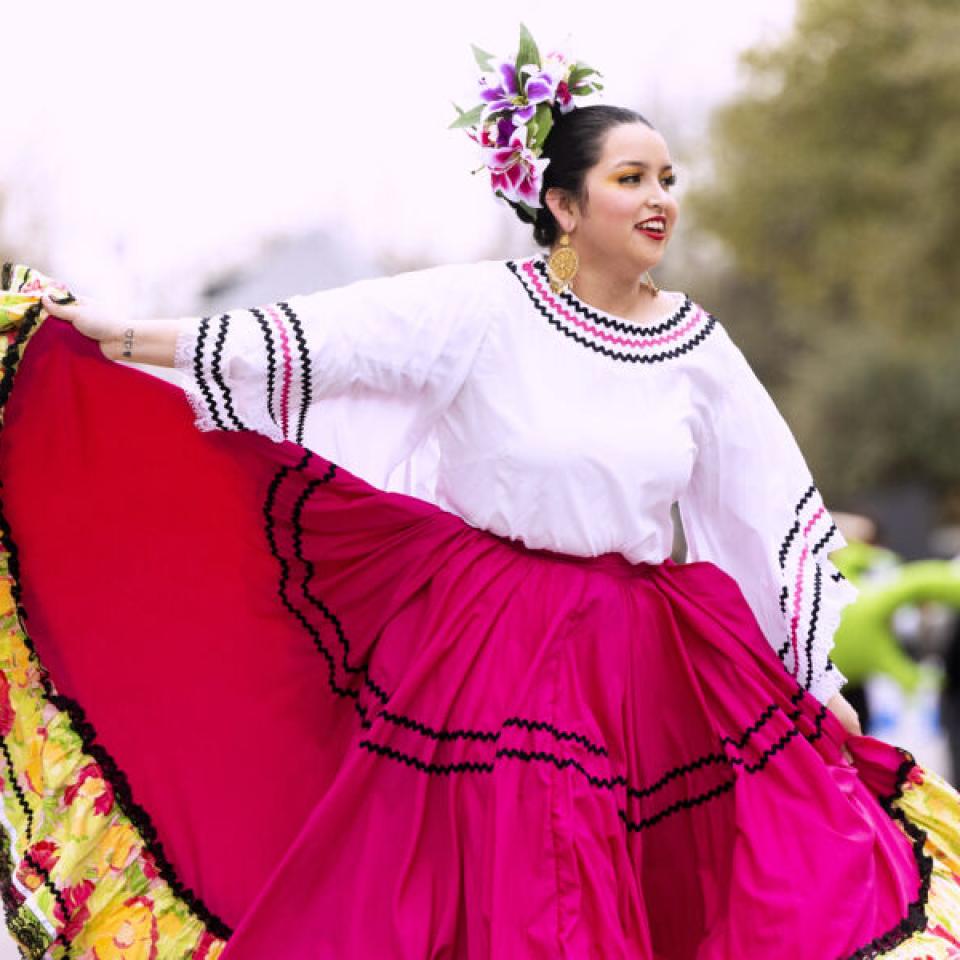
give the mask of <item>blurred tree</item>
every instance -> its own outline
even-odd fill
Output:
[[[866,486],[920,479],[944,495],[960,487],[960,456],[956,449],[960,417],[960,268],[960,123],[960,3],[951,0],[800,0],[794,33],[781,45],[748,51],[743,60],[749,80],[746,93],[717,112],[710,131],[715,180],[688,197],[696,222],[724,242],[730,264],[707,280],[705,302],[726,321],[780,401],[814,467],[833,496],[847,496]]]

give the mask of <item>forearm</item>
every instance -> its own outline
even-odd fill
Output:
[[[111,335],[101,341],[101,347],[105,356],[112,360],[141,363],[172,368],[175,364],[175,351],[178,334],[187,327],[196,323],[196,319],[188,318],[178,319],[157,319],[132,322],[117,333]]]

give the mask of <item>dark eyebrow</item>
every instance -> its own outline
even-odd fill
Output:
[[[634,166],[646,169],[650,166],[646,162],[640,161],[623,161],[615,165],[615,169],[626,166]],[[661,171],[672,170],[674,165],[670,164],[666,164],[661,169]]]

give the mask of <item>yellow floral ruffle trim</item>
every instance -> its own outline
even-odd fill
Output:
[[[0,889],[9,929],[24,957],[89,960],[216,960],[224,950],[229,930],[178,885],[169,866],[155,858],[135,820],[140,814],[128,797],[117,797],[123,788],[106,768],[110,758],[92,743],[85,743],[67,702],[59,696],[32,650],[15,602],[16,568],[8,531],[3,525],[0,554]],[[54,285],[28,268],[4,266],[0,293],[0,347],[4,348],[0,401],[5,401],[28,338],[41,320],[39,297]]]
[[[926,910],[927,924],[924,930],[915,934],[895,948],[880,955],[886,960],[960,960],[960,797],[954,789],[935,773],[918,766],[912,771],[901,795],[894,803],[910,821],[926,832],[924,851],[934,861]]]

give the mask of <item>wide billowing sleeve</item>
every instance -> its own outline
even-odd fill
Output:
[[[688,490],[679,502],[690,561],[711,561],[735,579],[768,640],[785,667],[801,685],[824,703],[847,682],[829,658],[842,608],[856,597],[857,591],[832,564],[828,555],[846,543],[828,512],[788,425],[739,350],[720,328],[712,357],[717,367],[707,375],[696,460]]]
[[[183,376],[201,430],[254,430],[277,440],[289,439],[309,446],[311,420],[322,421],[324,401],[329,401],[331,414],[340,398],[349,397],[354,429],[362,428],[365,410],[404,411],[404,430],[414,432],[446,406],[462,384],[495,311],[496,282],[503,265],[482,263],[440,267],[370,280],[262,306],[184,321],[176,344],[176,366]],[[381,433],[391,433],[391,423],[380,422]]]

